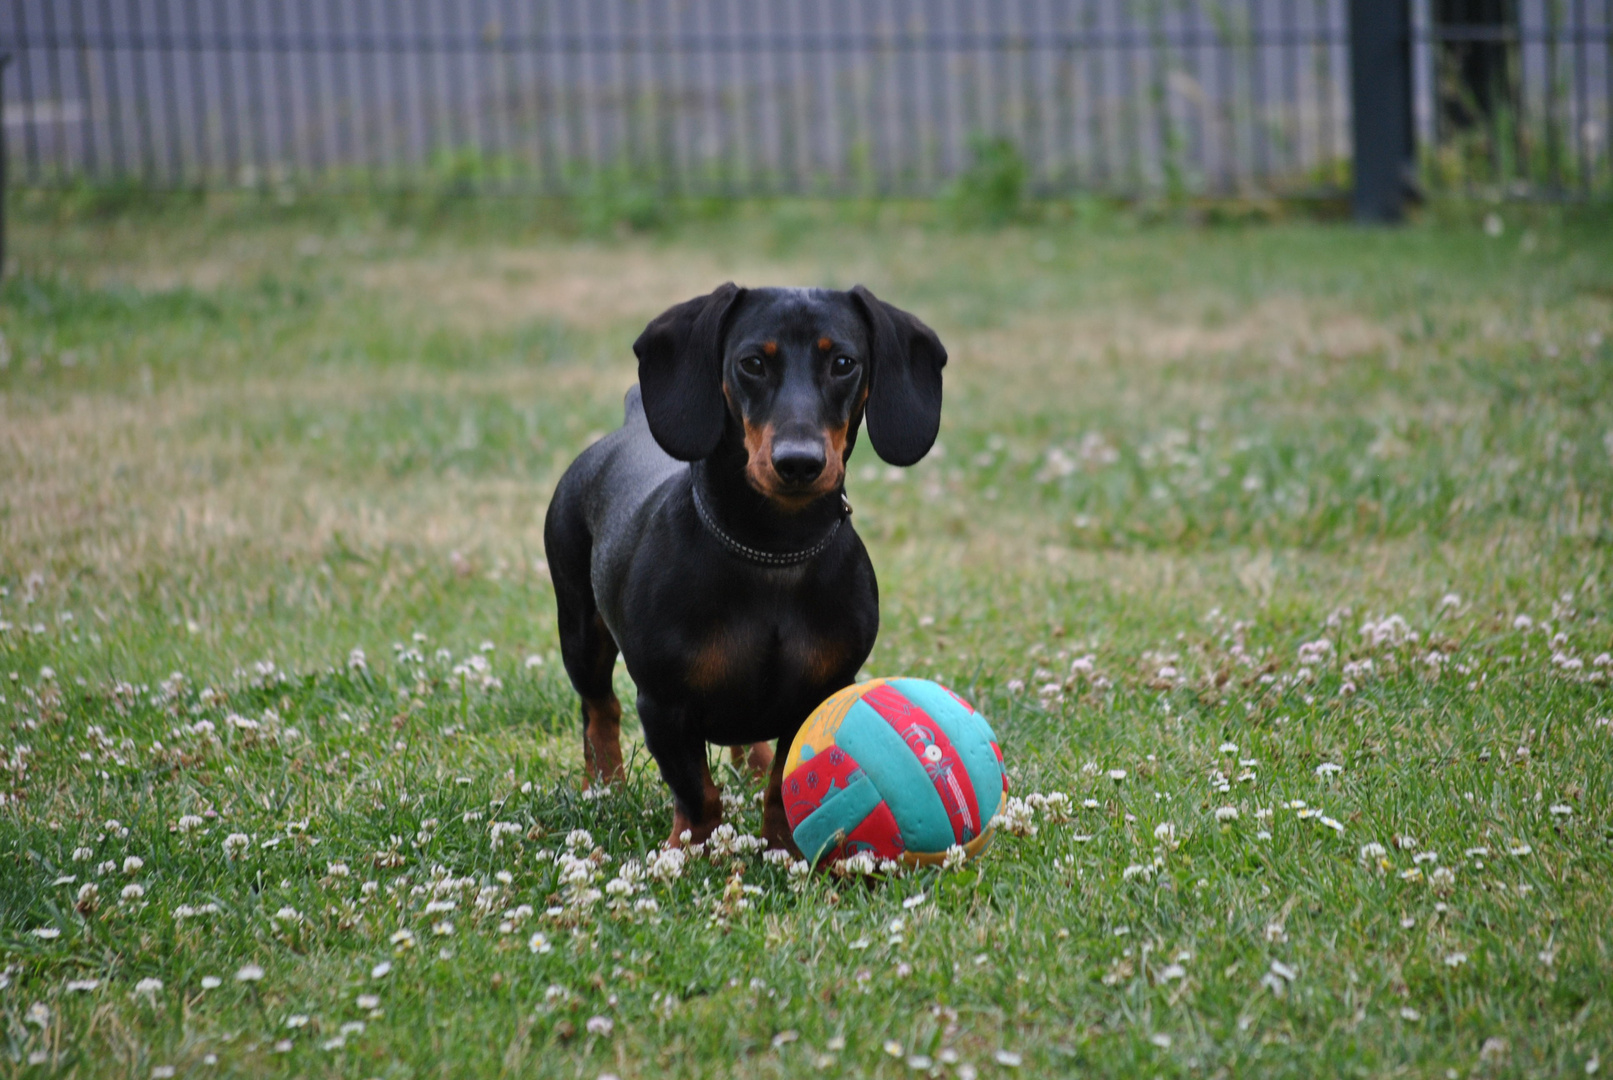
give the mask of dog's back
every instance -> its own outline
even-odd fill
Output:
[[[625,395],[623,424],[587,448],[567,470],[557,486],[545,520],[545,550],[556,589],[575,592],[580,602],[582,590],[593,591],[595,579],[606,583],[621,576],[612,572],[617,561],[630,558],[642,531],[642,517],[649,511],[656,492],[679,474],[687,474],[689,466],[672,458],[654,441],[645,415],[640,387],[635,383]]]

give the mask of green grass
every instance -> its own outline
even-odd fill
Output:
[[[4,1067],[17,1075],[582,1076],[847,1075],[1026,1075],[1564,1075],[1613,1054],[1613,811],[1613,231],[1605,217],[1507,209],[1500,239],[1460,206],[1393,233],[1317,224],[1195,230],[1127,218],[957,235],[904,208],[766,205],[644,237],[583,240],[476,207],[431,226],[316,204],[276,213],[202,203],[89,219],[21,203],[0,303],[0,749]],[[575,705],[558,665],[540,531],[547,494],[572,455],[618,421],[636,332],[661,308],[731,277],[750,283],[866,284],[935,325],[952,354],[940,448],[903,474],[858,451],[848,487],[881,580],[883,630],[868,671],[937,677],[972,699],[996,725],[1017,794],[1067,792],[1074,820],[1040,812],[1034,836],[1004,836],[966,873],[802,882],[756,856],[693,860],[681,877],[577,907],[554,857],[581,828],[605,856],[596,889],[666,836],[671,807],[631,721],[632,781],[599,800],[584,799]],[[755,785],[724,771],[741,828],[756,831]],[[1325,636],[1333,648],[1305,663],[1299,647]]]

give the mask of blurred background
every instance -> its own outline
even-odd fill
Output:
[[[1350,191],[1357,153],[1379,156],[1394,185],[1364,216],[1396,216],[1402,199],[1447,190],[1550,200],[1608,194],[1613,185],[1609,154],[1613,6],[1594,0],[1302,0],[672,0],[474,0],[460,4],[417,0],[10,0],[0,12],[0,48],[13,56],[3,87],[13,183],[37,187],[83,184],[186,188],[454,189],[559,194],[607,187],[644,213],[664,195],[938,195],[972,183],[981,194],[1095,192],[1131,198],[1269,194],[1329,199]]]

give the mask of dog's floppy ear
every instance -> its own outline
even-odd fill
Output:
[[[942,371],[948,356],[937,335],[914,316],[876,298],[866,287],[859,285],[850,291],[870,330],[871,363],[870,388],[866,411],[869,437],[877,454],[890,465],[909,466],[921,459],[934,444],[939,428],[942,399]]]
[[[744,290],[729,282],[706,295],[677,304],[653,320],[634,343],[643,403],[651,433],[663,450],[676,459],[689,462],[707,457],[714,451],[724,430],[725,409],[721,389],[722,346],[728,314]]]

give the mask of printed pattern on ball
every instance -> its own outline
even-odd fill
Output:
[[[786,759],[783,789],[786,814],[798,846],[810,860],[843,858],[866,850],[878,857],[921,863],[940,861],[949,847],[959,844],[970,857],[985,846],[1007,782],[996,737],[983,717],[949,689],[926,679],[876,679],[843,689],[824,702],[802,726]]]

